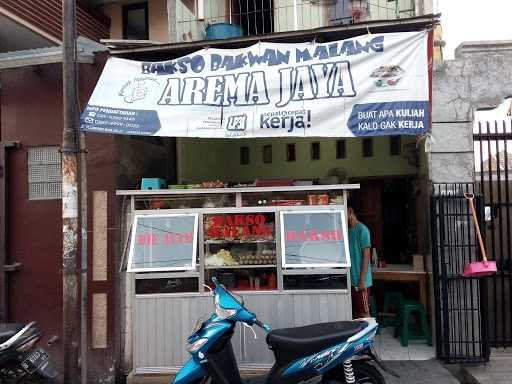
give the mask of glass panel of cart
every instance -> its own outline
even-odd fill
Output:
[[[204,227],[205,283],[210,285],[212,276],[216,276],[227,288],[240,291],[277,290],[277,266],[276,243],[275,212],[252,212],[250,213],[220,214],[212,214],[204,215]]]
[[[128,272],[170,271],[196,270],[196,256],[198,225],[198,214],[169,214],[167,215],[135,215],[132,232],[128,268]]]
[[[345,213],[344,209],[326,211],[289,211],[281,212],[281,233],[283,248],[282,262],[284,268],[331,267],[348,267],[350,263]]]

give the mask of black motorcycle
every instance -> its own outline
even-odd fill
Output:
[[[58,374],[51,364],[49,354],[41,348],[35,346],[42,337],[42,332],[33,321],[27,325],[21,324],[0,324],[0,384],[43,384],[56,383],[56,379]]]

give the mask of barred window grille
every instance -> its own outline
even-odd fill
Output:
[[[61,182],[61,155],[58,146],[38,146],[28,148],[28,196],[29,200],[37,200],[60,199],[62,195]]]
[[[195,41],[208,39],[207,30],[213,25],[219,23],[229,23],[239,27],[239,33],[244,36],[262,35],[280,32],[307,30],[323,27],[349,24],[369,21],[408,18],[416,16],[416,0],[411,0],[177,0],[175,9],[176,25],[176,41]]]

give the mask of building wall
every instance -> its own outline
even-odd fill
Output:
[[[62,69],[60,64],[41,65],[36,70],[29,68],[1,71],[0,76],[2,91],[0,98],[0,135],[2,140],[19,140],[22,147],[9,153],[10,162],[8,231],[9,263],[20,262],[23,269],[10,275],[9,294],[9,321],[16,322],[36,321],[44,331],[42,346],[49,351],[61,372],[63,359],[62,332],[62,212],[60,200],[28,200],[28,176],[27,153],[30,146],[51,145],[60,146],[62,139]],[[91,342],[89,360],[90,382],[110,382],[116,372],[114,351],[116,346],[115,279],[117,270],[115,241],[117,236],[116,213],[114,143],[113,137],[108,135],[87,135],[88,193],[89,216],[88,225],[89,283],[89,316],[88,328]],[[81,101],[87,101],[102,69],[104,58],[93,65],[80,65],[79,70],[79,96]],[[45,343],[54,336],[58,337],[57,342],[48,348]],[[101,210],[101,215],[94,215],[94,206],[107,207]]]
[[[297,3],[297,19],[295,21],[293,1],[285,0],[274,0],[274,32],[282,32],[295,30],[305,30],[329,25],[329,16],[328,14],[330,7],[324,4],[298,0]]]
[[[475,110],[486,107],[496,107],[510,94],[512,87],[512,41],[495,42],[472,42],[464,43],[457,49],[455,60],[446,61],[435,64],[433,79],[433,114],[432,137],[430,144],[429,172],[431,181],[435,183],[474,182],[474,160],[472,134],[473,130],[473,118]]]
[[[342,167],[346,169],[348,177],[358,178],[367,177],[417,174],[417,167],[410,164],[404,155],[412,147],[415,153],[415,137],[402,136],[402,156],[390,156],[389,137],[373,138],[373,157],[367,158],[362,157],[362,141],[358,139],[346,139],[346,159],[336,159],[336,139],[286,139],[282,138],[270,139],[231,140],[225,139],[210,140],[196,139],[186,139],[182,140],[184,158],[182,163],[184,170],[182,177],[187,182],[194,183],[206,180],[219,179],[232,182],[244,182],[251,181],[257,178],[283,178],[314,179],[328,175],[329,171],[336,167]],[[320,142],[321,153],[320,160],[310,160],[310,146],[313,141]],[[286,162],[286,147],[287,143],[295,143],[296,151],[296,162]],[[250,165],[240,165],[240,149],[243,145],[249,147],[250,157]],[[273,159],[272,163],[267,164],[263,163],[263,145],[272,145]]]
[[[56,0],[34,1],[26,0],[0,0],[0,13],[5,15],[22,24],[27,24],[45,36],[56,42],[60,42],[62,38],[62,0]],[[82,1],[77,1],[77,30],[78,34],[96,41],[107,37],[110,23],[108,19],[99,12],[89,7]]]
[[[475,181],[475,157],[473,145],[474,112],[480,108],[498,107],[509,94],[512,87],[512,41],[490,42],[469,42],[461,44],[457,50],[454,61],[434,62],[433,83],[433,109],[432,138],[427,140],[428,162],[428,172],[431,183],[471,183]],[[427,253],[427,266],[432,266],[432,254]],[[431,296],[431,305],[435,305],[435,298]],[[459,258],[468,257],[463,254]],[[470,295],[468,300],[474,300]],[[487,301],[492,302],[491,296]]]
[[[151,0],[148,2],[149,20],[149,39],[155,41],[164,43],[170,41],[169,34],[167,8],[167,0]],[[131,0],[109,4],[101,8],[101,11],[111,19],[110,39],[123,39],[122,11],[122,7],[127,4],[134,3],[140,3],[140,0]]]
[[[62,95],[53,84],[61,84],[60,71],[46,66],[37,71],[23,70],[1,71],[0,82],[2,89],[0,100],[1,106],[0,135],[2,141],[20,141],[20,148],[9,152],[8,209],[7,225],[8,231],[7,240],[9,245],[7,257],[9,263],[20,262],[23,270],[9,275],[9,290],[8,305],[9,321],[24,322],[37,321],[45,332],[43,343],[56,334],[62,340],[62,277],[60,271],[62,267],[61,254],[61,205],[59,200],[28,201],[28,147],[36,145],[59,145],[61,138],[56,128],[63,125],[58,116],[62,116]],[[52,355],[56,354],[58,361],[62,360],[61,345],[57,344],[48,349]],[[28,102],[26,94],[30,94],[33,99]],[[55,103],[52,107],[49,99]],[[37,125],[34,119],[37,115]]]
[[[427,14],[432,14],[435,12],[434,1],[432,0],[416,0],[417,5],[417,9],[419,10],[418,14],[429,15]]]
[[[173,19],[175,23],[175,36],[172,36],[172,41],[180,42],[200,40],[204,39],[207,23],[230,22],[230,16],[227,10],[225,0],[212,0],[204,1],[204,16],[206,21],[198,21],[197,17],[196,2],[189,0],[171,0],[169,6],[174,5],[175,16]]]

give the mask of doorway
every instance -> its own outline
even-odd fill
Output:
[[[351,202],[360,219],[370,230],[372,237],[372,243],[376,249],[377,256],[385,260],[387,264],[411,264],[413,255],[417,250],[416,231],[416,221],[415,200],[415,176],[406,176],[402,177],[388,177],[376,179],[357,179],[353,181],[360,184],[362,188],[351,193]]]

